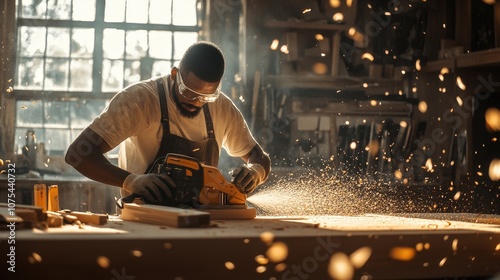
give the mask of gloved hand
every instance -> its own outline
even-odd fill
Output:
[[[232,181],[240,191],[246,194],[252,193],[263,180],[266,173],[264,167],[259,164],[244,164],[232,171],[232,175],[233,177]]]
[[[173,199],[173,197],[171,189],[175,188],[175,183],[170,177],[165,174],[158,174],[151,173],[147,174],[131,174],[127,176],[123,183],[122,187],[127,191],[138,195],[144,198],[146,202],[157,204],[162,204],[162,203]]]

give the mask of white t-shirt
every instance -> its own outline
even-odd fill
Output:
[[[118,163],[120,167],[132,173],[140,174],[144,173],[150,163],[154,161],[161,142],[163,130],[161,123],[161,113],[156,80],[152,78],[128,86],[114,96],[100,115],[93,120],[89,127],[104,139],[112,149],[121,144],[118,159]],[[250,152],[256,143],[240,111],[226,95],[221,94],[216,101],[208,104],[214,127],[215,136],[220,150],[222,146],[231,157],[240,157]],[[171,80],[169,76],[163,76],[163,80],[167,97],[170,127],[170,133],[193,141],[201,141],[207,139],[207,131],[203,111],[194,118],[183,117],[179,112],[170,93]]]

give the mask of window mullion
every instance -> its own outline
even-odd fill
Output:
[[[102,47],[103,38],[105,1],[96,1],[95,33],[94,50],[93,74],[92,73],[93,80],[93,94],[100,94],[102,91],[102,78],[103,56],[103,45]]]

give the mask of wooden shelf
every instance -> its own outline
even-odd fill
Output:
[[[457,68],[477,67],[490,66],[500,65],[500,48],[496,48],[487,50],[467,53],[456,57],[449,58],[432,61],[428,62],[422,69],[423,72],[434,72],[439,71],[443,68],[446,67],[453,71]]]
[[[293,75],[270,75],[266,77],[266,83],[271,84],[275,87],[284,88],[296,88],[319,89],[344,90],[356,90],[365,91],[372,88],[387,88],[402,87],[402,80],[388,79],[361,78],[345,76],[338,76],[334,77],[330,76],[315,76]]]

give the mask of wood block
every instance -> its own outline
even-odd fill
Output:
[[[103,225],[107,223],[108,216],[104,214],[96,214],[88,212],[78,212],[72,211],[68,214],[76,216],[80,222],[88,224],[101,225]]]
[[[254,208],[244,208],[242,209],[203,209],[203,211],[210,213],[210,218],[214,220],[245,220],[254,219],[256,216],[256,209]]]
[[[210,224],[210,213],[189,209],[183,209],[165,206],[144,204],[145,205],[140,205],[133,203],[125,203],[122,212],[122,219],[125,220],[160,225],[183,228],[188,228],[206,226]]]
[[[48,211],[51,211],[56,212],[60,210],[59,207],[59,201],[58,186],[56,185],[51,185],[48,189]]]
[[[38,207],[41,207],[43,212],[47,212],[47,189],[45,184],[35,184],[34,187],[34,191],[33,195],[34,201],[34,205]]]

